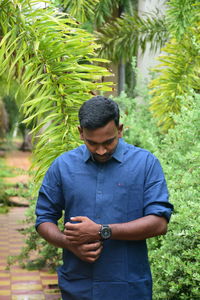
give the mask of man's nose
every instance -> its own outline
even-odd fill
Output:
[[[104,155],[107,151],[105,147],[102,145],[98,145],[97,149],[96,150],[96,154],[100,155]]]

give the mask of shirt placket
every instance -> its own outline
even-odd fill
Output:
[[[103,192],[104,174],[104,166],[103,164],[98,166],[97,182],[96,189],[96,197],[95,214],[95,218],[97,223],[100,223],[101,221],[103,209]]]

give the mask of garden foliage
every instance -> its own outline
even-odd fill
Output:
[[[96,50],[97,46],[94,41],[94,37],[84,30],[79,28],[75,20],[51,6],[44,9],[36,7],[37,1],[2,1],[0,3],[0,29],[2,37],[0,44],[0,66],[1,64],[0,76],[4,75],[7,80],[9,92],[9,85],[14,79],[18,84],[18,89],[16,95],[18,103],[22,106],[23,113],[25,117],[23,122],[27,125],[33,127],[31,132],[34,146],[33,155],[33,169],[36,170],[35,179],[36,183],[40,181],[52,161],[62,152],[71,149],[77,145],[77,131],[75,130],[77,123],[77,111],[82,102],[91,97],[91,95],[98,91],[105,91],[110,90],[109,83],[101,83],[101,77],[111,74],[104,68],[96,65],[101,62],[106,60],[96,58]]]
[[[169,300],[176,299],[184,300],[199,299],[200,295],[199,287],[200,279],[199,265],[200,259],[200,218],[199,214],[200,194],[200,187],[199,183],[200,173],[200,95],[191,92],[191,96],[186,101],[184,97],[181,100],[181,111],[179,115],[174,115],[173,117],[176,125],[174,129],[170,129],[168,134],[166,135],[158,149],[155,153],[160,159],[165,172],[168,184],[171,200],[175,206],[175,210],[169,227],[169,231],[166,237],[154,239],[150,240],[150,257],[153,271],[154,283],[154,299],[165,299]]]
[[[76,21],[54,7],[49,6],[44,9],[38,8],[37,1],[16,1],[0,0],[0,63],[1,67],[0,74],[6,83],[8,94],[12,93],[13,80],[16,88],[16,101],[23,111],[25,118],[24,123],[32,128],[33,147],[33,164],[34,182],[31,186],[32,190],[36,191],[39,183],[52,161],[61,153],[71,149],[79,144],[79,139],[77,135],[77,111],[81,104],[97,92],[110,90],[110,83],[101,83],[101,77],[111,74],[103,67],[98,65],[106,60],[96,58],[96,49],[100,46],[96,45],[93,36],[79,27]],[[61,249],[56,249],[47,243],[37,234],[33,225],[35,218],[35,198],[30,205],[26,222],[31,225],[23,231],[27,236],[27,246],[23,250],[20,256],[10,259],[10,263],[16,260],[30,267],[34,264],[40,267],[47,265],[54,268],[61,258]],[[33,263],[29,257],[36,248],[39,252],[38,258]]]
[[[6,160],[1,157],[0,158],[0,214],[3,213],[7,213],[9,210],[9,206],[11,206],[11,204],[9,200],[8,194],[6,193],[6,189],[7,185],[5,182],[4,178],[12,176],[12,173],[10,169],[6,166],[5,161]]]
[[[6,111],[4,102],[3,102],[0,97],[0,139],[2,139],[4,137],[8,127],[8,116]]]
[[[199,42],[200,42],[199,26],[200,16],[200,4],[199,0],[168,0],[165,5],[166,9],[164,12],[156,11],[149,13],[138,15],[138,10],[126,10],[116,18],[111,18],[110,21],[105,23],[96,34],[98,41],[102,46],[100,50],[101,55],[117,62],[121,60],[130,62],[133,55],[136,55],[139,46],[144,53],[148,47],[153,51],[159,50],[162,46],[162,53],[159,57],[159,63],[155,70],[158,75],[151,81],[150,85],[152,92],[152,96],[150,108],[157,123],[163,132],[167,132],[168,129],[174,126],[174,119],[172,114],[180,112],[181,106],[180,96],[187,98],[190,94],[191,89],[200,90],[199,82],[200,52]],[[110,3],[110,1],[99,0],[99,3]],[[84,4],[88,0],[83,0]],[[115,2],[120,4],[120,0]]]
[[[122,11],[126,11],[127,13],[132,14],[134,8],[137,4],[137,0],[80,0],[82,1],[76,0],[73,1],[69,0],[57,0],[57,3],[73,16],[82,23],[85,22],[90,22],[93,28],[101,30],[102,25],[108,23],[112,23],[115,18],[121,15]]]
[[[136,95],[135,98],[128,97],[125,92],[121,93],[119,97],[113,98],[118,104],[120,108],[120,115],[121,121],[124,125],[123,130],[123,137],[127,142],[136,146],[141,147],[153,152],[156,150],[163,136],[159,131],[155,121],[152,117],[152,115],[149,109],[149,102],[151,98],[147,85],[142,78],[140,73],[137,67],[136,67],[133,58],[132,66],[134,71],[140,79],[137,83],[133,93]]]
[[[192,89],[199,90],[200,88],[199,80],[200,56],[200,48],[199,44],[200,40],[199,26],[200,16],[200,3],[196,0],[172,0],[168,2],[168,7],[166,13],[167,26],[170,39],[162,50],[163,54],[159,58],[160,64],[154,69],[159,75],[151,82],[150,86],[152,90],[151,109],[153,116],[157,119],[159,127],[165,132],[170,128],[174,126],[174,114],[180,113],[181,107],[181,99],[185,96],[186,102]]]

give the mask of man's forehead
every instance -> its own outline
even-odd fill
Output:
[[[117,133],[117,127],[115,126],[111,127],[104,127],[97,129],[94,130],[86,129],[83,128],[83,134],[85,138],[85,139],[93,141],[97,140],[97,141],[101,142],[106,141],[115,137]]]

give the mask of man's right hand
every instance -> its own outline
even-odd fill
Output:
[[[96,261],[99,257],[102,251],[103,247],[103,245],[101,241],[95,241],[97,242],[93,242],[86,244],[75,245],[68,243],[68,245],[67,249],[70,251],[80,259],[86,262],[92,263]]]

